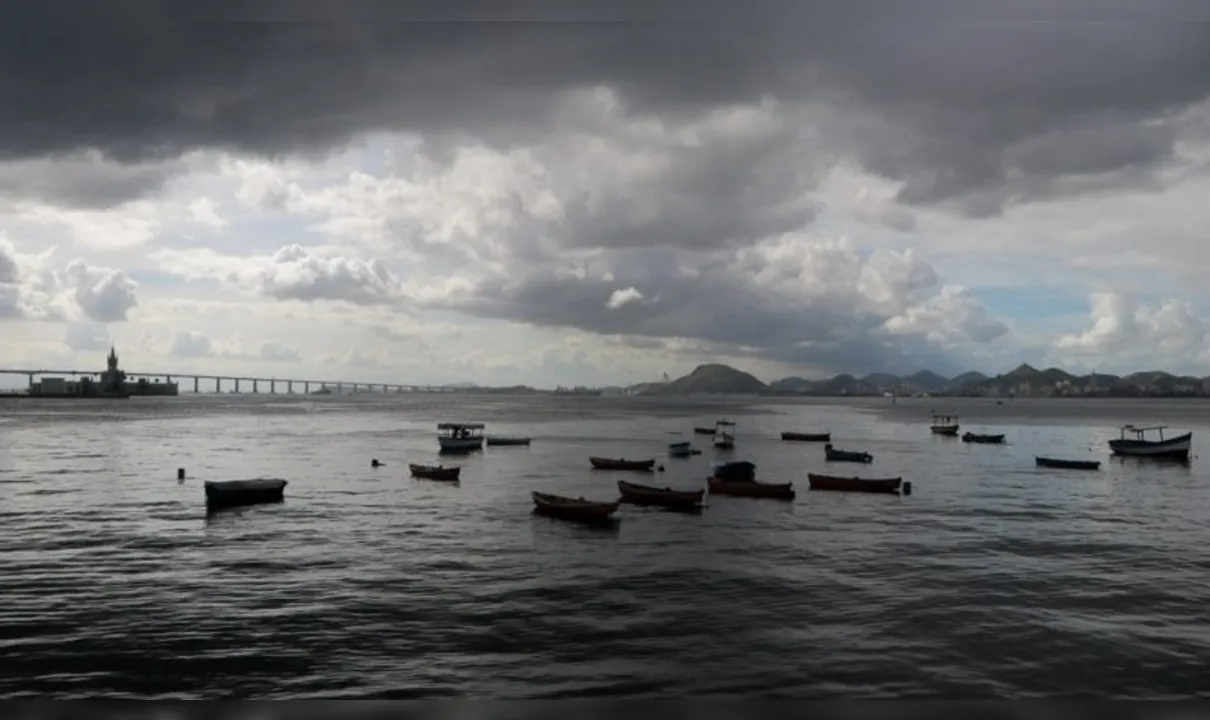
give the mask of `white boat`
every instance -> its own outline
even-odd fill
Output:
[[[713,446],[718,449],[730,450],[734,448],[734,431],[735,423],[727,420],[720,420],[716,422],[715,431],[713,438]]]
[[[1188,461],[1191,449],[1191,432],[1164,439],[1164,431],[1168,426],[1137,427],[1133,425],[1125,425],[1120,428],[1121,434],[1120,438],[1107,441],[1112,453],[1116,455]],[[1158,440],[1148,440],[1145,436],[1150,430],[1158,433]],[[1131,433],[1135,437],[1126,437]]]
[[[485,426],[481,423],[441,423],[437,425],[439,432],[438,440],[442,452],[448,452],[452,453],[467,452],[482,449],[484,442],[483,430]]]

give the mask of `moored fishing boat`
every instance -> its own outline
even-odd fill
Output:
[[[715,448],[723,450],[729,450],[733,449],[735,440],[734,433],[735,422],[727,420],[719,420],[716,424],[712,443]]]
[[[1035,458],[1037,466],[1042,467],[1062,469],[1096,470],[1100,469],[1101,461],[1059,459],[1037,456]]]
[[[655,467],[656,459],[631,460],[596,457],[590,457],[589,460],[594,469],[609,470],[642,471],[651,471]]]
[[[692,431],[696,434],[707,435],[712,435],[715,433],[715,429],[710,427],[694,427]]]
[[[821,442],[830,442],[830,432],[820,433],[786,432],[781,432],[781,439],[784,441]]]
[[[691,442],[685,441],[684,442],[670,443],[668,447],[668,453],[670,457],[682,458],[700,454],[700,451],[692,447]]]
[[[534,491],[531,494],[535,507],[535,511],[543,515],[581,522],[607,522],[612,520],[612,516],[617,510],[620,503],[616,501],[609,502],[591,501],[582,498],[573,498]]]
[[[711,494],[741,497],[793,500],[796,496],[792,483],[785,483],[775,484],[758,482],[754,480],[725,480],[710,476],[708,480],[708,488]]]
[[[446,467],[439,465],[435,466],[418,464],[409,464],[409,469],[412,476],[417,478],[441,481],[458,481],[460,478],[460,473],[461,467],[455,466]]]
[[[284,500],[284,489],[289,482],[283,479],[249,479],[230,481],[208,481],[204,483],[204,491],[208,511],[257,504],[281,502]]]
[[[869,463],[873,462],[873,456],[867,452],[848,451],[836,449],[829,442],[825,447],[825,457],[827,461],[831,461]]]
[[[933,434],[947,436],[957,436],[960,427],[957,416],[941,415],[934,414],[930,426],[930,430]]]
[[[1168,426],[1139,427],[1127,424],[1120,428],[1121,434],[1120,438],[1107,441],[1113,455],[1184,461],[1189,459],[1191,448],[1191,432],[1164,439],[1164,431]],[[1158,432],[1158,440],[1147,440],[1145,434],[1152,431]],[[1126,437],[1131,434],[1135,437]]]
[[[820,490],[896,494],[900,492],[902,481],[902,477],[874,479],[870,479],[855,477],[843,477],[808,473],[808,481],[810,490]]]
[[[447,422],[438,424],[439,435],[438,440],[442,453],[466,453],[482,449],[484,441],[483,431],[485,426],[481,423],[452,423]]]
[[[961,440],[966,443],[987,444],[1003,444],[1005,439],[1005,434],[983,434],[973,433],[968,431],[961,436]]]
[[[495,446],[527,446],[531,444],[531,438],[525,437],[493,436],[487,436],[485,440],[485,444],[490,447]]]
[[[646,506],[657,506],[672,509],[695,509],[700,507],[705,491],[701,490],[690,491],[684,490],[674,490],[670,488],[660,488],[623,481],[618,481],[618,487],[622,502]]]

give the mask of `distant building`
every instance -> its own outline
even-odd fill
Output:
[[[145,377],[133,382],[128,381],[125,371],[121,370],[115,348],[111,346],[106,369],[95,377],[86,375],[78,378],[44,377],[30,384],[29,394],[34,396],[51,397],[108,397],[115,398],[135,396],[178,396],[180,384],[166,380],[149,381]]]

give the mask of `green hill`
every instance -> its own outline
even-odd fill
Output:
[[[766,384],[750,374],[722,364],[704,364],[698,366],[689,374],[658,386],[645,388],[637,393],[643,395],[681,395],[704,394],[758,394],[767,391]]]

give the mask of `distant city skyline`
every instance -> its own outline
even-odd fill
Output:
[[[0,40],[31,52],[0,59],[9,112],[0,117],[0,366],[100,368],[112,342],[130,370],[494,386],[625,385],[683,375],[701,362],[723,362],[767,380],[880,372],[1001,373],[1023,362],[1075,372],[1156,370],[1210,376],[1204,232],[1210,221],[1210,69],[1203,57],[1208,31],[1201,25],[1160,22],[1162,9],[1132,8],[1134,23],[1089,23],[1073,9],[1069,22],[976,23],[960,33],[928,21],[902,35],[787,1],[750,9],[742,31],[713,7],[671,33],[589,23],[466,25],[455,35],[333,6],[331,33],[319,40],[304,23],[263,23],[253,46],[160,25],[168,20],[101,8],[87,11],[90,32],[61,38],[66,20],[53,5],[28,11],[29,21],[0,28]],[[113,36],[146,50],[123,55]]]

